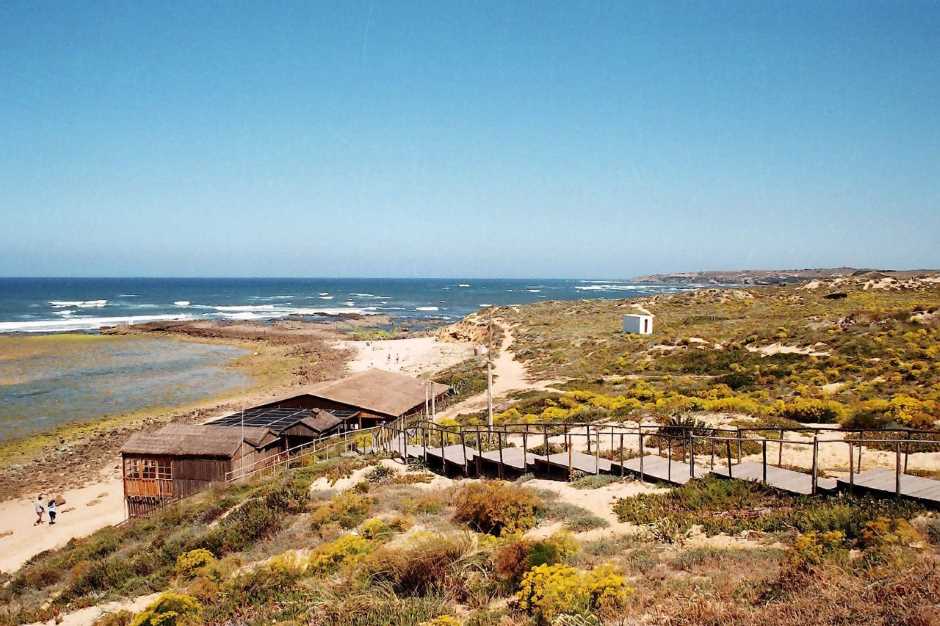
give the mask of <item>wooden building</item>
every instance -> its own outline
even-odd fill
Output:
[[[231,414],[209,422],[210,426],[258,428],[266,429],[283,441],[282,449],[286,450],[315,441],[320,438],[343,430],[344,419],[326,410],[305,408],[262,406]]]
[[[241,466],[248,466],[268,457],[276,456],[283,449],[284,441],[267,428],[247,427],[243,429],[219,426],[171,424],[153,432],[133,434],[121,449],[125,501],[129,517],[143,515],[170,502],[199,491],[214,483],[226,481],[226,475]]]
[[[344,420],[346,429],[369,427],[404,416],[423,412],[426,401],[433,397],[439,408],[443,405],[443,400],[449,390],[448,386],[419,379],[403,374],[376,369],[370,369],[341,379],[320,383],[306,387],[296,394],[261,405],[254,409],[286,408],[301,409],[319,409],[328,411]]]

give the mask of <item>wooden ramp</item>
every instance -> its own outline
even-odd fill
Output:
[[[931,479],[904,474],[900,475],[900,494],[903,496],[935,504],[940,504],[940,480]],[[884,495],[894,495],[896,491],[896,471],[891,469],[874,469],[854,474],[854,486],[878,492]],[[837,480],[841,487],[848,488],[852,485],[848,478],[841,478]]]
[[[522,447],[507,447],[502,449],[502,462],[504,466],[517,470],[525,471],[528,467],[533,465],[538,461],[544,461],[545,457],[527,451],[524,456]],[[492,450],[478,454],[481,459],[494,463],[499,464],[501,459],[499,450]]]
[[[546,457],[536,457],[535,460],[537,464],[544,464],[556,469],[569,470],[569,461],[571,469],[588,474],[605,473],[610,473],[612,465],[610,460],[593,456],[582,452],[572,451],[569,459],[569,453],[565,452],[553,454]]]
[[[767,465],[767,486],[791,493],[805,495],[812,495],[812,474]],[[731,465],[731,472],[730,477],[727,465],[717,465],[710,471],[717,476],[763,483],[763,464],[756,462],[743,462]],[[829,478],[817,478],[817,491],[834,491],[837,486],[837,480]]]
[[[685,485],[691,478],[691,465],[674,459],[670,462],[667,458],[656,455],[647,455],[642,458],[642,475],[645,480],[651,479],[678,485]],[[623,467],[625,471],[638,476],[641,474],[641,457],[624,460]],[[694,477],[700,478],[710,473],[697,463]],[[615,473],[619,472],[620,464],[615,462],[611,471]]]
[[[475,455],[475,451],[470,448],[466,448],[466,460],[464,456],[464,446],[455,444],[442,447],[427,446],[427,457],[439,460],[443,457],[446,462],[459,465],[463,465],[467,462],[472,461]],[[422,446],[414,446],[417,448],[423,450]]]

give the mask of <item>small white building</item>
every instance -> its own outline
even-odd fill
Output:
[[[629,314],[623,316],[623,332],[630,333],[649,335],[653,334],[653,316],[645,314]]]

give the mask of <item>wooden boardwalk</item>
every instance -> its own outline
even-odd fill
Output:
[[[610,473],[612,465],[610,460],[581,452],[571,450],[570,459],[568,451],[549,455],[548,457],[536,457],[536,465],[547,465],[555,469],[562,469],[566,471],[570,469],[588,474],[606,473]]]
[[[507,447],[502,449],[502,464],[515,470],[525,471],[530,467],[535,465],[536,461],[544,461],[545,457],[527,451],[524,458],[522,447]],[[500,460],[500,450],[491,450],[479,454],[480,459],[499,464]]]
[[[644,480],[650,479],[680,485],[686,484],[691,478],[691,466],[684,462],[673,459],[670,464],[669,459],[656,455],[645,455],[642,459],[638,457],[624,461],[623,469],[633,475],[640,476],[642,470]],[[695,477],[700,478],[710,473],[699,465],[696,465]],[[611,471],[615,474],[619,472],[620,464],[615,462]]]
[[[903,496],[935,504],[940,504],[940,481],[901,473],[900,480],[900,494]],[[886,495],[895,495],[897,486],[897,478],[895,470],[889,469],[872,469],[854,475],[854,486]],[[848,478],[841,478],[837,480],[841,487],[850,488],[852,484]]]
[[[767,485],[774,488],[796,494],[805,495],[812,495],[812,478],[811,474],[796,471],[777,467],[767,464]],[[732,464],[730,477],[727,465],[716,463],[715,467],[711,470],[713,474],[726,478],[731,478],[761,483],[763,482],[763,464],[756,462],[744,462],[736,464]],[[817,491],[833,491],[838,487],[836,479],[817,477]]]

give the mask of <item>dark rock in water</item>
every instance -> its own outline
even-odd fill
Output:
[[[824,298],[832,300],[844,299],[848,297],[846,292],[834,292],[825,295]]]

